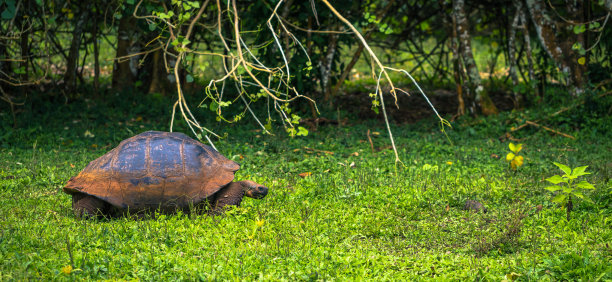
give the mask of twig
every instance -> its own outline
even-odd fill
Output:
[[[373,142],[370,135],[370,129],[368,129],[367,132],[367,137],[371,147],[372,153],[375,153],[375,149],[373,143]]]
[[[575,139],[576,138],[572,136],[556,130],[550,128],[530,121],[525,121],[525,123],[533,126],[540,127],[546,130],[554,133],[571,139]]]

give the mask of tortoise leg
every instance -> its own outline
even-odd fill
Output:
[[[219,214],[223,212],[226,208],[225,207],[229,205],[239,206],[244,196],[244,189],[239,182],[233,182],[228,185],[217,192],[213,201],[212,210],[213,214]]]
[[[74,213],[77,217],[82,217],[86,218],[91,217],[96,217],[103,214],[107,209],[107,203],[95,197],[86,194],[80,193],[76,193],[71,196],[73,200],[72,205]]]

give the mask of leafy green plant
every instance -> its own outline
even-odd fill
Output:
[[[564,172],[564,175],[555,175],[545,180],[555,185],[544,188],[552,192],[557,192],[557,195],[552,200],[552,201],[565,206],[567,213],[567,219],[569,222],[571,211],[573,208],[572,196],[582,199],[590,200],[583,195],[583,190],[590,190],[595,188],[592,184],[584,180],[583,180],[576,184],[573,183],[578,177],[589,174],[591,173],[585,171],[588,166],[577,167],[572,170],[570,167],[556,162],[552,162]]]
[[[511,152],[507,154],[506,159],[507,162],[509,162],[511,168],[514,170],[518,169],[518,167],[522,166],[524,162],[524,157],[518,154],[522,149],[522,144],[515,145],[514,143],[509,143],[509,148]]]

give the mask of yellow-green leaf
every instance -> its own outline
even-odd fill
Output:
[[[584,181],[582,181],[575,186],[579,188],[582,189],[595,189],[595,188],[592,184],[588,182],[583,180]]]
[[[578,64],[583,65],[586,63],[586,58],[584,57],[580,57],[578,60]]]
[[[519,144],[509,143],[509,149],[516,154],[520,151],[521,151],[522,147],[522,144]]]
[[[513,152],[515,152],[516,146],[514,143],[510,142],[509,145],[509,149]]]
[[[512,162],[515,163],[516,166],[519,167],[523,165],[524,160],[523,156],[518,155],[516,156],[515,157]]]
[[[513,160],[515,157],[516,156],[512,153],[508,153],[506,157],[506,161],[508,161],[508,162]]]
[[[553,184],[558,184],[562,182],[567,182],[567,180],[562,177],[558,175],[555,175],[551,177],[546,179],[545,180]]]
[[[555,162],[553,162],[553,164],[560,168],[565,174],[569,176],[570,174],[571,176],[571,168],[565,165]]]
[[[585,171],[588,166],[582,166],[580,167],[574,168],[571,175],[575,177],[578,177],[584,175],[591,174]]]
[[[566,198],[567,200],[567,195],[565,194],[559,194],[553,198],[552,201],[556,203],[563,204],[565,204]]]
[[[67,265],[63,267],[62,266],[61,272],[65,274],[72,274],[70,273],[74,270],[73,269],[71,265]]]

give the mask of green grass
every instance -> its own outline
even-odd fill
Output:
[[[502,280],[507,273],[519,273],[524,280],[612,280],[611,222],[612,184],[612,142],[609,117],[580,115],[589,104],[562,115],[548,124],[576,136],[576,141],[531,128],[517,132],[514,137],[523,138],[525,165],[514,173],[503,160],[509,144],[497,139],[519,119],[533,119],[558,109],[553,107],[521,112],[503,113],[496,117],[475,119],[466,118],[454,123],[448,135],[454,146],[439,132],[434,119],[411,125],[394,125],[393,129],[404,166],[395,166],[383,123],[353,121],[351,125],[324,127],[304,138],[290,139],[277,130],[277,136],[260,136],[253,124],[213,125],[213,129],[230,137],[215,144],[223,154],[242,163],[236,179],[250,179],[267,185],[272,191],[264,200],[245,199],[242,206],[219,217],[180,214],[145,220],[118,219],[108,220],[81,220],[72,216],[70,196],[60,191],[63,185],[89,162],[116,146],[120,140],[146,130],[168,130],[169,102],[159,97],[122,96],[101,101],[76,102],[68,105],[38,101],[27,111],[21,114],[20,129],[10,129],[10,114],[1,115],[3,130],[0,139],[0,280],[90,280],[94,279],[191,280],[235,279],[296,280],[354,280],[475,279]],[[598,188],[588,195],[594,203],[578,202],[570,221],[565,221],[565,210],[553,204],[543,179],[558,173],[553,161],[575,166],[589,165],[587,180]],[[486,215],[461,209],[468,198],[480,201],[489,209]],[[366,134],[368,129],[381,133],[373,136],[374,146],[383,150],[372,152]],[[70,275],[61,272],[68,264],[74,267]],[[302,178],[297,174],[311,172],[313,176]],[[184,124],[178,123],[178,129],[187,133]],[[95,137],[84,137],[88,129]],[[202,116],[210,125],[212,119]]]

